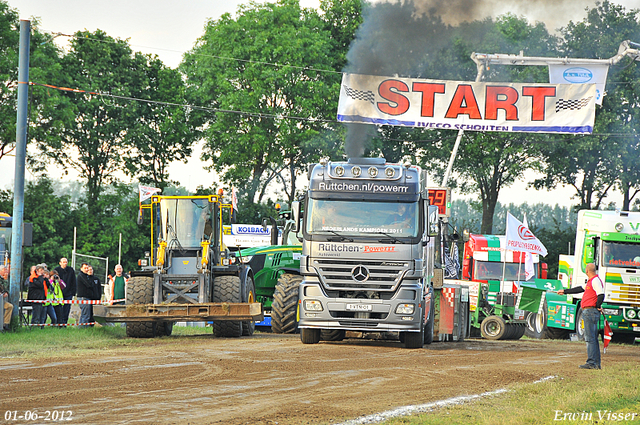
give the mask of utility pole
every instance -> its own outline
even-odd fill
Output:
[[[29,20],[20,20],[20,29],[18,83],[16,135],[14,193],[11,251],[10,292],[9,300],[14,305],[13,316],[18,317],[19,293],[22,279],[21,272],[23,253],[22,249],[23,241],[24,195],[28,114],[29,63],[30,49],[30,36],[31,26]]]

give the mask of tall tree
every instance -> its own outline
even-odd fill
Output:
[[[301,9],[298,0],[281,0],[276,3],[252,3],[239,7],[235,20],[229,13],[207,23],[204,33],[192,51],[185,55],[181,68],[185,72],[190,90],[190,102],[216,111],[204,116],[206,144],[202,158],[212,163],[211,167],[222,173],[224,180],[243,189],[249,202],[260,202],[268,185],[278,178],[283,183],[288,197],[291,201],[295,195],[297,175],[305,171],[306,164],[326,153],[329,147],[324,144],[318,133],[326,127],[323,123],[315,120],[331,116],[333,111],[327,107],[334,95],[331,90],[340,74],[323,72],[331,69],[329,33],[315,10]]]
[[[201,136],[197,128],[198,120],[184,104],[185,100],[185,84],[179,71],[166,67],[159,59],[146,57],[147,62],[143,69],[145,79],[137,91],[140,98],[149,101],[129,103],[128,107],[137,118],[137,125],[129,130],[126,142],[134,148],[124,159],[127,172],[132,176],[137,176],[140,182],[164,189],[170,184],[178,183],[169,179],[168,168],[173,161],[187,161],[192,152],[192,145]]]
[[[6,1],[0,0],[0,159],[15,150],[16,128],[17,91],[18,84],[19,28],[19,15],[17,11],[11,8]],[[34,20],[31,24],[32,29],[30,39],[30,81],[46,80],[59,70],[58,62],[58,50],[52,42],[52,37],[42,32],[38,27],[38,21]],[[41,97],[31,89],[30,121],[31,123],[29,132],[32,137],[41,137],[46,134],[48,127],[48,121],[42,118],[43,110],[50,104],[47,96]]]
[[[74,168],[86,182],[89,209],[93,211],[105,186],[116,180],[117,172],[125,170],[126,164],[132,164],[131,156],[137,156],[138,164],[127,170],[132,173],[142,171],[161,181],[166,180],[166,171],[154,166],[153,159],[144,155],[150,151],[159,155],[174,154],[173,150],[163,153],[160,138],[164,136],[179,144],[178,153],[182,149],[185,130],[177,125],[171,130],[166,129],[166,121],[175,124],[171,112],[166,117],[158,112],[159,108],[149,105],[141,105],[131,98],[143,98],[151,100],[166,98],[165,81],[155,82],[165,71],[156,60],[149,66],[149,57],[132,51],[127,42],[110,37],[99,29],[92,33],[84,31],[76,33],[71,42],[71,48],[60,61],[63,72],[55,85],[83,89],[84,93],[64,91],[58,98],[55,111],[51,115],[50,119],[54,124],[49,136],[39,142],[42,152],[66,168]],[[179,82],[174,76],[170,81]],[[174,130],[174,135],[166,136]],[[94,92],[110,95],[104,96]]]
[[[596,118],[593,136],[560,138],[542,150],[545,157],[544,177],[536,182],[537,187],[554,188],[558,183],[575,187],[578,209],[600,208],[604,198],[615,185],[624,194],[623,208],[628,210],[630,202],[640,186],[640,165],[637,160],[639,146],[636,122],[640,119],[640,89],[637,84],[640,77],[640,69],[632,58],[624,58],[618,65],[610,68],[602,106],[596,108]],[[587,11],[587,16],[580,22],[571,22],[561,31],[564,40],[560,48],[561,56],[583,58],[609,58],[615,55],[623,40],[640,40],[640,27],[637,10],[626,11],[624,7],[605,0]]]

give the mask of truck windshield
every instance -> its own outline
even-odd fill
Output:
[[[610,267],[619,267],[640,269],[640,244],[635,243],[615,242],[603,241],[603,266]]]
[[[161,199],[160,204],[162,223],[162,232],[169,245],[176,243],[185,248],[190,248],[199,247],[205,233],[205,225],[210,219],[210,209],[208,199]]]
[[[503,272],[503,262],[498,262],[480,261],[476,260],[474,263],[474,272],[475,280],[502,280]],[[506,263],[505,274],[504,281],[525,281],[525,266],[523,262],[522,264],[516,263]],[[530,280],[534,279],[538,276],[534,275]],[[536,266],[534,270],[537,275]]]
[[[410,203],[358,201],[345,201],[310,199],[308,206],[306,225],[306,231],[310,234],[334,234],[355,236],[363,234],[379,235],[384,233],[398,237],[416,237],[419,229],[419,214],[418,203]]]

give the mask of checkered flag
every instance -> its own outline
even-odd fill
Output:
[[[373,104],[375,103],[375,96],[373,92],[369,91],[363,91],[354,89],[347,86],[343,85],[346,95],[356,100],[363,100]]]
[[[588,105],[591,100],[594,96],[589,96],[591,97],[584,98],[577,100],[571,100],[559,99],[556,103],[556,112],[559,112],[561,110],[579,110]]]

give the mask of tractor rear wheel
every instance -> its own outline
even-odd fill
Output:
[[[242,294],[241,281],[238,276],[223,275],[214,278],[213,289],[213,303],[242,303]],[[213,334],[217,337],[240,337],[242,334],[242,321],[231,321],[219,320],[213,322]]]
[[[271,324],[272,332],[277,333],[294,333],[298,330],[297,312],[299,296],[299,286],[302,281],[302,276],[287,273],[280,276],[276,285],[273,296],[271,319]]]
[[[126,305],[143,304],[153,304],[153,278],[144,276],[130,277],[127,284],[126,299]],[[157,322],[126,322],[126,332],[127,336],[135,338],[152,338],[156,336],[157,332]]]
[[[504,319],[501,317],[493,315],[485,318],[481,324],[481,332],[482,336],[486,339],[493,340],[499,340],[504,339],[507,332],[507,326]]]
[[[248,276],[247,281],[245,287],[245,293],[243,297],[243,302],[250,303],[256,303],[256,296],[255,285],[252,277]],[[252,336],[255,330],[255,321],[251,320],[242,322],[242,336]]]

